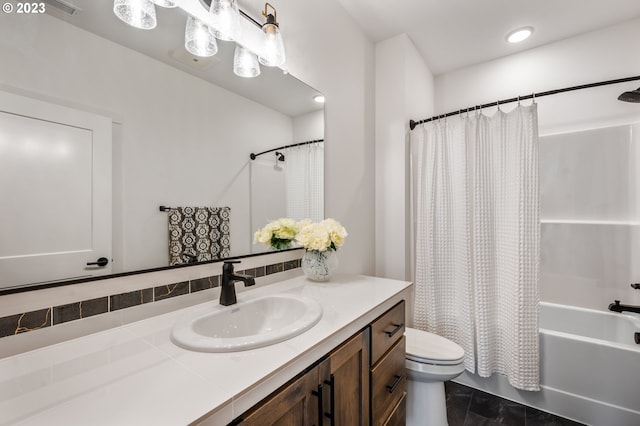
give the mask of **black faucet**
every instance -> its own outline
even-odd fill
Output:
[[[615,300],[615,303],[611,303],[608,308],[611,312],[612,311],[620,313],[624,311],[632,312],[640,314],[640,306],[625,305],[621,304],[619,300]]]
[[[226,306],[232,305],[237,303],[235,288],[234,282],[238,281],[242,281],[246,287],[255,285],[255,278],[245,275],[235,274],[233,263],[240,263],[240,261],[224,261],[223,270],[221,283],[220,304]]]

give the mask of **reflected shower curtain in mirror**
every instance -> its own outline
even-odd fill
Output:
[[[466,353],[465,368],[486,378],[494,373],[504,374],[515,388],[526,390],[539,390],[538,308],[539,300],[538,275],[540,236],[539,223],[537,106],[520,106],[508,113],[499,111],[491,117],[480,114],[467,117],[463,115],[429,122],[417,127],[411,134],[412,177],[416,254],[414,323],[416,327],[447,337],[462,346]]]
[[[324,142],[319,142],[288,148],[283,151],[285,155],[286,193],[287,216],[298,220],[307,218],[316,221],[324,220]]]

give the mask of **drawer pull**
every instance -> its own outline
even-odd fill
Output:
[[[386,333],[389,338],[393,337],[398,331],[399,331],[404,327],[404,323],[397,324],[393,324],[392,322],[392,324],[394,327],[394,329],[390,331],[385,331],[385,335]]]
[[[335,378],[333,374],[330,374],[330,381],[324,380],[324,384],[330,386],[330,413],[324,413],[324,416],[330,419],[330,425],[333,426],[335,425],[335,415],[334,417],[335,409]]]
[[[394,381],[391,385],[387,385],[387,389],[389,393],[393,393],[401,382],[404,376],[402,375],[394,375],[395,379]]]
[[[322,426],[323,422],[323,388],[322,384],[318,384],[317,391],[312,391],[312,395],[317,396],[318,398],[318,426]]]

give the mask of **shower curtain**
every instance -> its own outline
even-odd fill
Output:
[[[515,388],[526,390],[539,390],[538,313],[538,275],[540,235],[538,215],[538,139],[536,103],[530,106],[519,106],[508,114],[498,110],[491,118],[481,114],[461,115],[422,124],[411,133],[411,149],[416,261],[414,323],[416,327],[447,337],[465,349],[465,368],[485,378],[496,373],[504,374]]]
[[[318,142],[284,149],[285,159],[285,173],[287,216],[296,220],[309,219],[316,221],[324,220],[324,142]]]

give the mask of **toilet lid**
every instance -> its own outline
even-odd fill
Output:
[[[438,335],[424,331],[410,328],[405,328],[407,359],[423,363],[449,365],[454,364],[459,364],[464,358],[464,351],[462,347],[448,339]]]

